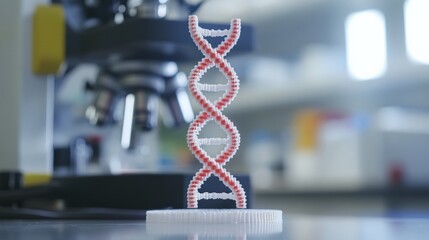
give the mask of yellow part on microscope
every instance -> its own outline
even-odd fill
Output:
[[[34,13],[33,18],[32,47],[32,69],[34,74],[55,74],[58,70],[65,57],[65,23],[64,12],[62,6],[57,4],[51,5],[41,5],[37,7]]]
[[[24,187],[30,187],[35,186],[48,184],[51,181],[52,177],[51,175],[47,174],[26,173],[25,173],[23,176],[23,183]]]

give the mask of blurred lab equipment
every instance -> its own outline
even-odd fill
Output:
[[[383,175],[385,179],[385,184],[395,187],[413,187],[424,188],[428,186],[429,180],[429,176],[426,171],[429,165],[427,158],[429,151],[429,113],[426,111],[396,107],[386,107],[379,110],[376,116],[376,123],[379,135],[380,143],[380,151],[379,151],[384,169]]]
[[[330,191],[375,189],[407,188],[416,189],[425,188],[429,182],[429,178],[425,171],[427,164],[425,156],[429,154],[428,149],[429,129],[427,112],[397,107],[384,107],[377,110],[371,115],[360,112],[351,112],[316,109],[309,109],[301,110],[295,113],[290,127],[293,131],[290,142],[287,146],[282,146],[285,150],[283,158],[284,164],[284,186],[254,184],[256,188],[262,190],[282,189],[292,191]],[[251,173],[265,169],[267,175],[276,176],[273,168],[265,168],[255,165],[250,168]],[[251,145],[252,148],[264,148],[267,143],[259,143],[255,146]],[[253,160],[249,156],[246,161]]]
[[[169,113],[167,122],[171,126],[178,126],[191,121],[193,117],[192,109],[185,89],[187,81],[185,75],[179,72],[176,62],[177,49],[181,47],[179,41],[171,38],[165,40],[165,32],[170,31],[174,23],[164,20],[169,12],[180,11],[167,6],[168,1],[124,1],[120,0],[104,1],[87,1],[65,0],[64,4],[67,22],[69,23],[71,35],[75,35],[78,46],[70,51],[71,60],[67,62],[73,66],[85,62],[96,62],[100,69],[94,83],[88,83],[88,88],[95,93],[95,98],[86,111],[86,116],[91,124],[99,126],[105,126],[114,122],[112,114],[120,98],[124,98],[124,108],[121,122],[122,126],[120,143],[124,149],[131,149],[135,148],[137,136],[141,131],[149,131],[157,127],[158,119],[158,97],[162,98]],[[184,1],[180,1],[175,8],[189,8],[189,12],[196,10],[197,6],[191,5]],[[154,32],[164,33],[164,39],[160,36]]]
[[[158,121],[158,98],[163,99],[166,115],[164,119],[168,126],[177,126],[191,121],[193,113],[185,88],[187,83],[185,75],[179,71],[177,63],[200,58],[200,53],[192,47],[192,42],[187,33],[187,22],[182,18],[197,10],[202,1],[192,4],[182,0],[174,1],[132,1],[120,0],[98,1],[75,0],[53,1],[53,5],[37,6],[50,1],[27,1],[23,0],[12,4],[3,3],[2,9],[21,12],[25,21],[18,18],[9,25],[2,21],[4,29],[18,29],[24,32],[11,33],[3,49],[23,49],[21,53],[28,56],[33,48],[33,59],[26,58],[22,59],[15,54],[9,55],[18,59],[17,67],[7,62],[6,53],[2,59],[2,70],[7,78],[19,78],[19,81],[2,81],[1,89],[10,89],[2,98],[2,107],[5,111],[2,132],[11,138],[1,146],[6,156],[3,169],[8,170],[16,169],[32,172],[52,173],[53,115],[62,115],[62,109],[55,107],[57,94],[61,91],[62,81],[79,66],[88,63],[95,64],[98,69],[95,79],[88,79],[87,90],[91,90],[95,97],[86,110],[86,116],[91,124],[103,127],[116,123],[121,124],[121,139],[116,140],[123,148],[132,150],[140,132],[154,130]],[[243,37],[234,53],[251,50],[251,32],[249,26],[243,26]],[[93,134],[78,131],[84,123],[78,121],[66,127],[77,131],[69,135],[69,144],[78,135]],[[116,107],[122,110],[120,119],[114,119],[113,115]],[[33,72],[28,71],[31,63]],[[206,24],[208,28],[215,24]],[[110,147],[103,145],[103,150]],[[55,82],[53,75],[57,73]],[[18,44],[22,42],[25,48]]]
[[[156,154],[149,155],[146,153],[156,151],[155,147],[148,142],[155,142],[159,140],[148,133],[146,140],[141,136],[141,132],[149,132],[156,128],[158,121],[158,112],[162,107],[164,123],[169,127],[176,127],[190,122],[193,118],[193,111],[185,89],[187,82],[185,74],[179,71],[178,63],[196,59],[201,55],[191,46],[192,42],[187,35],[187,30],[186,16],[197,10],[203,1],[191,4],[184,0],[174,1],[132,1],[116,0],[101,2],[66,0],[63,3],[70,30],[70,44],[67,44],[68,54],[67,64],[68,68],[87,62],[94,63],[99,67],[99,71],[94,81],[89,81],[87,85],[88,89],[94,92],[95,96],[92,103],[87,108],[85,114],[91,124],[103,127],[118,123],[122,125],[120,132],[120,146],[128,152],[116,148],[114,140],[109,140],[109,145],[103,148],[109,148],[110,155],[119,156],[112,160],[103,159],[108,162],[109,169],[117,169],[119,158],[148,158],[159,158]],[[251,48],[250,35],[247,27],[242,45],[238,48],[236,52],[247,51]],[[162,99],[163,107],[158,106],[158,99]],[[118,136],[110,133],[109,138]],[[139,152],[147,155],[138,157]],[[113,115],[121,115],[119,118]],[[216,26],[208,24],[209,27]]]
[[[2,157],[0,171],[21,172],[24,178],[31,173],[42,173],[48,176],[53,174],[54,145],[57,150],[55,156],[59,156],[59,163],[54,174],[61,175],[52,180],[48,177],[41,182],[49,184],[33,191],[25,188],[0,197],[1,201],[21,203],[27,198],[63,199],[69,207],[99,207],[117,191],[128,192],[132,197],[137,191],[144,199],[149,191],[152,196],[133,207],[142,209],[153,208],[181,207],[176,204],[164,204],[174,199],[165,196],[166,186],[161,184],[172,176],[167,173],[152,173],[160,184],[153,184],[152,174],[136,174],[137,180],[127,180],[127,175],[112,175],[92,176],[82,183],[83,176],[67,177],[63,175],[97,174],[104,173],[95,164],[118,153],[115,159],[124,160],[138,154],[135,146],[149,144],[138,141],[142,132],[154,132],[158,122],[158,99],[163,100],[164,119],[167,126],[175,127],[193,120],[193,112],[185,88],[187,84],[186,76],[179,71],[178,63],[200,59],[201,55],[194,46],[188,34],[186,17],[197,10],[204,1],[166,0],[147,0],[143,1],[127,0],[92,1],[84,0],[33,0],[0,2],[1,30],[7,36],[1,44],[2,53],[0,69],[6,80],[0,82],[2,119],[1,133],[4,137],[1,146]],[[57,102],[66,80],[72,81],[76,78],[66,78],[84,64],[91,64],[97,68],[94,79],[86,79],[85,89],[81,89],[82,93],[89,91],[93,93],[93,100],[86,109],[85,114],[91,124],[102,128],[94,131],[83,121],[69,118],[81,113],[65,113],[67,108]],[[250,26],[243,25],[241,41],[232,54],[249,51],[252,47]],[[64,146],[55,146],[55,131],[68,129],[68,135],[63,140]],[[130,208],[127,199],[121,197],[115,204],[104,207]],[[186,189],[179,187],[173,192],[175,200],[181,202]],[[203,24],[206,28],[226,29],[226,24]],[[96,195],[101,192],[102,187],[106,194],[91,203],[91,194]],[[175,181],[184,183],[187,175],[179,173]],[[83,184],[89,186],[94,183],[96,187],[88,189],[87,193],[81,192]],[[120,144],[126,154],[120,155],[114,146]],[[80,199],[82,204],[74,205],[68,196]],[[57,119],[70,120],[67,124],[53,128],[54,124],[63,124]],[[66,187],[69,183],[79,190],[75,192]],[[120,139],[108,137],[120,131]],[[96,143],[90,143],[91,136],[97,136]],[[215,187],[220,184],[215,182],[209,185]],[[121,124],[120,129],[111,126]],[[243,176],[242,181],[246,182],[247,176]],[[146,151],[157,151],[147,147]],[[156,137],[149,141],[159,141]],[[96,150],[98,158],[93,158]],[[19,188],[27,186],[24,182]],[[120,168],[116,173],[123,173]],[[157,201],[162,204],[152,205]]]

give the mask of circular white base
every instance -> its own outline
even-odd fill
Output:
[[[175,209],[173,210],[155,210],[147,211],[146,219],[147,223],[168,223],[173,224],[177,223],[186,224],[217,224],[240,223],[282,223],[282,210],[254,209]]]

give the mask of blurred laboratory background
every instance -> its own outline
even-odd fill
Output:
[[[287,214],[429,217],[429,27],[429,0],[205,0],[195,12],[203,23],[228,24],[232,18],[240,18],[247,28],[237,46],[238,50],[226,56],[240,78],[240,90],[235,100],[224,111],[241,132],[241,145],[236,155],[225,167],[235,174],[250,174],[254,207],[282,209]],[[155,64],[151,60],[136,61],[141,56],[105,54],[101,48],[111,48],[116,38],[128,39],[122,31],[104,35],[100,31],[86,34],[87,47],[75,52],[70,61],[61,65],[60,71],[46,79],[34,79],[28,84],[1,86],[0,108],[2,112],[13,111],[11,115],[1,113],[1,154],[10,159],[22,159],[1,170],[17,167],[25,172],[50,173],[55,176],[72,176],[152,172],[191,172],[201,167],[186,145],[187,125],[201,109],[187,91],[186,76],[202,56],[193,45],[185,46],[183,51],[195,51],[195,57],[174,56],[171,62],[150,49],[141,54],[154,55]],[[195,6],[202,1],[169,1],[157,1],[156,15],[138,7],[141,1],[128,1],[126,7],[119,5],[112,21],[119,25],[130,16],[148,14],[154,19],[186,20],[189,9],[183,10],[182,2]],[[0,71],[5,78],[1,82],[17,77],[27,78],[32,74],[29,69],[30,46],[12,48],[1,46]],[[0,1],[0,40],[18,44],[31,40],[21,35],[16,43],[12,36],[14,28],[12,19],[17,18],[2,8],[13,4]],[[103,24],[101,16],[74,21],[66,9],[67,28],[78,31]],[[75,2],[86,2],[86,15],[95,14],[103,4],[95,1],[55,1],[72,10]],[[226,81],[215,68],[208,71],[202,81],[207,83]],[[207,124],[201,136],[222,137],[223,132],[214,124]],[[161,43],[151,45],[167,56],[177,48]],[[161,31],[157,24],[145,33],[150,36]],[[85,61],[88,57],[103,58],[109,62]],[[100,54],[91,55],[90,46],[100,47]],[[52,159],[46,163],[36,164],[38,159]],[[184,27],[180,32],[188,38],[188,30]],[[179,10],[164,10],[163,5]],[[43,80],[45,86],[35,86]],[[14,58],[16,48],[20,55]]]
[[[429,157],[429,81],[428,77],[429,51],[427,44],[429,36],[425,23],[429,21],[429,2],[423,0],[389,1],[380,0],[350,1],[333,0],[299,1],[270,0],[266,1],[208,1],[200,11],[201,18],[216,21],[238,17],[255,27],[255,48],[251,53],[230,58],[239,75],[242,84],[237,99],[225,110],[238,127],[242,135],[242,145],[235,160],[227,165],[238,172],[244,169],[250,173],[255,194],[255,206],[281,208],[287,213],[373,215],[415,215],[428,216]]]

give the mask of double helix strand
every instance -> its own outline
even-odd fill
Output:
[[[224,58],[236,43],[239,37],[241,28],[241,24],[239,19],[232,19],[230,30],[213,30],[203,29],[198,26],[198,18],[195,16],[189,16],[189,29],[192,39],[204,56],[204,57],[193,69],[189,77],[189,87],[192,94],[199,104],[204,109],[197,116],[188,129],[187,138],[188,145],[190,149],[203,166],[195,175],[188,186],[187,200],[188,208],[197,208],[199,199],[230,199],[235,200],[237,208],[246,208],[246,196],[243,188],[236,178],[226,171],[223,167],[235,154],[240,144],[240,136],[234,124],[225,116],[221,112],[224,108],[232,102],[236,95],[239,87],[239,80],[234,70],[231,66]],[[231,190],[231,193],[202,193],[198,192],[202,185],[212,173],[216,176]],[[227,133],[228,137],[224,139],[214,138],[202,139],[198,139],[198,135],[203,127],[209,120],[213,120]],[[224,74],[228,81],[227,85],[212,85],[199,83],[202,76],[212,67],[218,68],[220,72]],[[225,148],[214,158],[208,155],[206,151],[201,148],[201,145],[219,145],[226,144]],[[203,95],[202,91],[226,91],[215,103],[210,101]],[[217,37],[226,36],[224,40],[214,50],[204,36]]]

